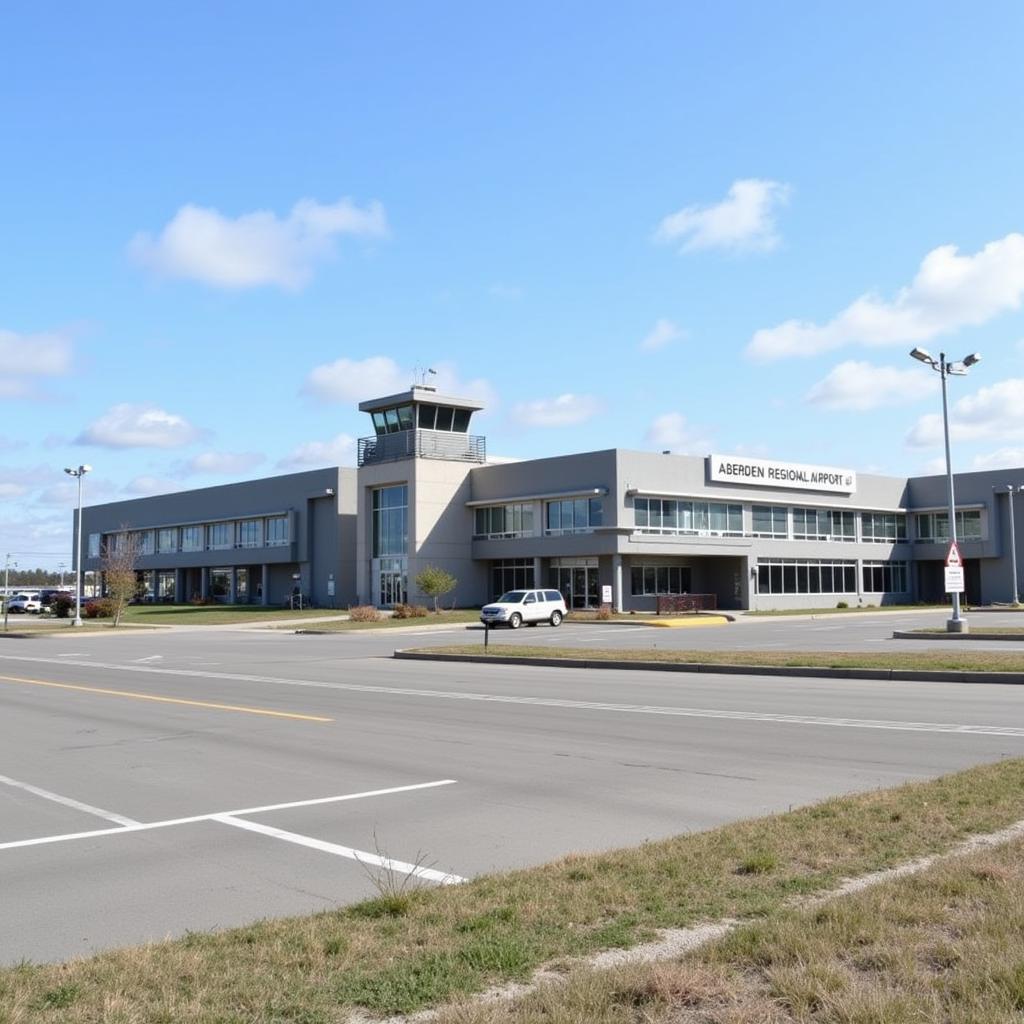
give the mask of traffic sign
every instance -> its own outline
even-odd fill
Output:
[[[946,593],[962,593],[965,591],[964,570],[962,566],[947,566],[944,570],[944,588]]]
[[[951,540],[945,561],[947,567],[963,567],[963,561],[957,543]]]

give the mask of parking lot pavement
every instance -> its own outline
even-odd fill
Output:
[[[683,677],[633,672],[396,662],[354,636],[191,634],[5,643],[0,649],[0,863],[7,926],[0,933],[0,962],[56,958],[197,929],[244,923],[263,916],[316,910],[372,895],[381,871],[427,868],[426,884],[547,860],[570,851],[604,849],[781,809],[838,793],[892,784],[1024,753],[1024,697],[1018,688],[726,676]]]

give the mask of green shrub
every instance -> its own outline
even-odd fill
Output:
[[[60,593],[53,596],[49,607],[53,615],[58,618],[68,618],[75,602],[73,597],[67,594]]]
[[[849,606],[846,601],[838,601],[836,605],[836,609],[847,609]]]

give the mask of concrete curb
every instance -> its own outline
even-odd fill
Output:
[[[478,655],[433,654],[426,652],[395,649],[393,659],[410,660],[496,664],[567,668],[629,670],[724,675],[741,675],[878,680],[885,681],[911,681],[1024,685],[1024,673],[1009,673],[855,668],[759,666],[716,664],[545,658],[510,657]]]
[[[1013,635],[981,632],[969,633],[924,633],[913,631],[894,631],[893,639],[915,640],[964,641],[979,640],[994,641],[1024,642],[1024,633]]]

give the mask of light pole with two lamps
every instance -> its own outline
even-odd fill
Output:
[[[966,375],[969,368],[979,362],[982,357],[977,353],[969,354],[958,362],[948,361],[944,352],[936,359],[925,350],[915,347],[910,353],[911,357],[927,365],[940,374],[941,381],[947,488],[949,534],[952,545],[957,544],[954,487],[951,465],[948,416],[947,377],[951,375],[959,376]],[[952,616],[947,622],[947,632],[968,632],[968,623],[961,615],[959,591],[952,591]]]
[[[81,568],[82,554],[82,485],[84,475],[93,469],[88,465],[79,465],[77,469],[65,468],[64,472],[78,480],[77,524],[76,539],[77,546],[75,559],[76,581],[76,599],[75,616],[72,625],[76,627],[83,625],[81,614],[82,592],[82,572]]]

